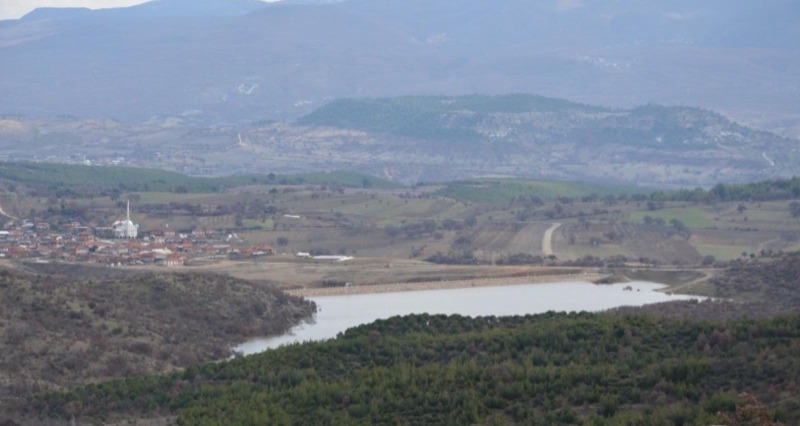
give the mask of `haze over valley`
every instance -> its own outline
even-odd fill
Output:
[[[541,2],[481,0],[473,3],[381,0],[362,0],[331,3],[287,1],[269,4],[253,0],[209,0],[199,1],[159,0],[128,8],[91,11],[83,9],[39,9],[18,20],[0,23],[0,61],[5,65],[0,87],[3,113],[43,116],[67,115],[85,118],[111,118],[128,122],[177,120],[208,123],[295,119],[336,98],[438,95],[529,93],[612,107],[629,108],[648,103],[700,107],[721,112],[739,121],[797,137],[800,97],[797,15],[798,3],[789,0],[680,2],[550,1]]]
[[[122,123],[117,121],[64,118],[51,119],[8,117],[0,121],[0,145],[8,160],[127,165],[164,168],[194,175],[214,175],[260,173],[300,173],[320,171],[356,170],[405,184],[488,176],[585,180],[662,187],[708,187],[720,182],[743,182],[794,176],[798,170],[798,140],[742,126],[714,112],[693,108],[650,105],[627,110],[588,105],[528,95],[474,96],[458,97],[415,97],[337,100],[293,122],[254,123],[249,125],[173,126]]]
[[[728,1],[452,0],[155,0],[123,8],[43,8],[0,23],[0,354],[0,425],[75,424],[524,424],[785,425],[800,423],[800,60],[800,3],[794,0]],[[109,2],[82,1],[75,4],[103,7]]]

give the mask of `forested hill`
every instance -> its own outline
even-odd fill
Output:
[[[63,389],[83,383],[142,374],[173,371],[194,364],[228,358],[232,347],[255,335],[281,334],[317,311],[313,303],[268,287],[225,276],[205,273],[151,273],[121,269],[96,268],[74,265],[38,264],[32,266],[0,267],[0,362],[0,408],[15,399],[46,390]]]
[[[580,104],[561,99],[519,94],[498,96],[473,95],[459,97],[427,96],[369,99],[365,98],[343,99],[334,101],[299,119],[300,124],[320,125],[358,129],[432,140],[458,141],[487,139],[490,135],[483,135],[477,127],[497,114],[552,113],[573,114],[583,114],[609,112],[607,108]]]
[[[9,159],[36,161],[44,157],[59,162],[75,162],[85,158],[100,164],[123,157],[126,164],[174,170],[195,175],[237,175],[230,178],[183,183],[184,187],[222,188],[249,180],[260,183],[271,172],[288,181],[313,180],[309,173],[324,171],[354,171],[405,184],[472,179],[479,177],[511,177],[633,184],[656,187],[710,187],[718,183],[739,183],[800,176],[800,142],[740,125],[713,111],[688,107],[647,105],[629,109],[616,109],[527,94],[502,95],[430,96],[343,99],[331,102],[294,122],[259,121],[254,123],[220,126],[129,124],[108,120],[70,119],[37,119],[14,116],[0,117],[0,145]],[[165,187],[158,182],[147,182],[149,189]],[[373,188],[387,183],[370,178]],[[363,177],[354,181],[361,187]]]
[[[796,424],[800,421],[800,395],[795,382],[800,372],[800,315],[763,320],[746,320],[715,323],[691,320],[677,321],[639,315],[549,313],[535,316],[474,318],[421,315],[394,318],[351,329],[335,340],[286,347],[226,363],[201,365],[170,376],[132,378],[35,398],[24,408],[25,412],[57,418],[111,422],[122,417],[178,416],[178,424],[374,424],[378,425],[403,424],[430,425],[453,424],[744,424],[755,419]]]
[[[441,142],[481,141],[485,143],[516,143],[538,145],[576,143],[579,147],[612,144],[666,150],[700,150],[721,146],[735,148],[758,145],[768,147],[785,143],[785,139],[769,133],[750,129],[733,122],[714,112],[696,108],[647,105],[631,109],[614,109],[571,102],[566,100],[532,95],[515,94],[494,96],[474,95],[457,97],[429,96],[368,99],[368,98],[345,99],[334,101],[301,118],[299,123],[365,130]]]
[[[348,149],[360,145],[382,154],[391,153],[391,166],[397,169],[424,168],[435,159],[450,165],[446,170],[434,165],[423,171],[426,175],[450,173],[450,178],[483,174],[633,182],[656,185],[710,185],[722,181],[741,181],[792,176],[800,171],[797,166],[797,142],[768,132],[751,129],[712,111],[690,107],[649,105],[628,109],[614,109],[537,96],[516,94],[491,96],[475,95],[455,97],[435,96],[336,100],[301,118],[300,125],[366,132],[350,137]]]

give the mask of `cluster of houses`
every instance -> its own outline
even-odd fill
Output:
[[[187,234],[166,230],[140,236],[129,218],[110,228],[87,226],[75,221],[59,227],[58,231],[52,229],[48,223],[35,223],[28,221],[8,222],[0,233],[0,257],[19,259],[37,259],[73,262],[88,262],[112,265],[147,265],[180,266],[192,262],[199,262],[236,257],[254,257],[274,254],[274,248],[268,245],[248,246],[225,233],[214,230],[199,229]],[[125,232],[120,232],[120,224]]]

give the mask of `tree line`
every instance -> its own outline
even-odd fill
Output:
[[[549,313],[540,315],[471,318],[455,315],[416,315],[397,317],[350,329],[330,341],[298,344],[226,362],[198,365],[170,375],[135,377],[34,397],[21,410],[64,419],[111,421],[128,416],[176,414],[178,424],[516,424],[641,424],[664,425],[714,424],[741,414],[739,408],[752,401],[743,392],[764,403],[769,421],[795,425],[800,419],[800,394],[794,381],[800,376],[800,359],[792,355],[800,345],[800,314],[760,320],[747,319],[718,322],[666,319],[640,314]]]

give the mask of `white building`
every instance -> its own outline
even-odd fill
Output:
[[[138,224],[134,224],[130,218],[130,201],[128,201],[127,206],[127,212],[126,219],[121,221],[116,221],[112,226],[114,230],[114,235],[116,238],[129,239],[135,239],[138,234]]]

